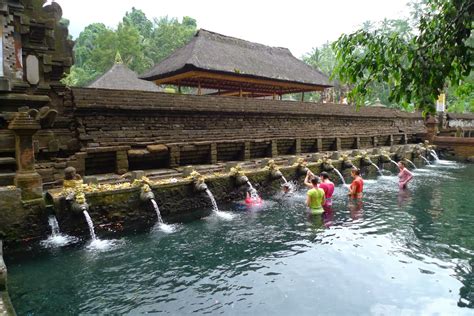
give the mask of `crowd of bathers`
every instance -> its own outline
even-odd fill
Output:
[[[331,181],[327,172],[322,172],[317,176],[309,170],[308,171],[305,178],[304,183],[309,189],[307,193],[306,204],[309,208],[312,214],[321,214],[328,210],[332,205],[332,198],[335,186],[333,182]],[[359,169],[354,166],[351,170],[352,183],[348,186],[349,190],[348,195],[350,199],[362,199],[363,195],[364,182]],[[398,178],[399,176],[399,188],[402,190],[407,188],[408,182],[412,180],[413,174],[408,169],[403,161],[398,163],[399,171]]]
[[[329,174],[325,171],[320,173],[319,176],[308,170],[304,182],[305,186],[309,189],[307,192],[306,203],[312,215],[322,214],[326,211],[330,211],[332,204],[332,198],[334,193],[335,185],[330,179]],[[354,166],[351,170],[352,183],[348,187],[349,191],[347,195],[351,200],[361,200],[363,196],[364,182],[359,169]],[[406,189],[408,182],[412,180],[413,175],[408,169],[403,161],[398,163],[399,171],[399,188],[402,190]],[[245,203],[249,205],[257,205],[262,203],[261,199],[258,195],[247,192]],[[290,191],[290,185],[286,184],[282,186],[284,195]]]

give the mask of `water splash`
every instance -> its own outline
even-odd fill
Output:
[[[211,202],[213,209],[214,214],[224,219],[229,220],[233,219],[233,215],[229,213],[220,211],[218,208],[217,202],[216,201],[212,193],[209,189],[206,189],[205,191],[209,198]]]
[[[434,150],[430,150],[429,152],[431,156],[436,160],[434,161],[439,161],[439,158],[437,154]]]
[[[372,162],[370,162],[371,165],[375,167],[380,176],[383,176],[383,174],[379,167],[374,163]]]
[[[341,180],[344,186],[348,186],[347,185],[344,178],[340,172],[337,168],[334,168],[333,171],[337,173]]]
[[[251,181],[247,181],[248,187],[249,185],[249,189],[250,195],[252,200],[257,199],[259,198],[257,190],[254,188],[250,182]]]
[[[396,162],[390,158],[389,157],[390,162],[394,164],[398,170],[399,167],[397,163],[398,162]]]
[[[414,169],[417,169],[416,165],[410,160],[409,159],[405,159],[406,161],[412,165]]]
[[[93,222],[89,214],[85,209],[83,212],[84,215],[89,228],[90,234],[92,241],[93,241],[97,240],[93,224]]]
[[[63,234],[61,234],[58,222],[55,216],[53,215],[52,215],[48,217],[48,223],[51,229],[51,234],[47,239],[40,242],[41,245],[46,248],[51,248],[64,246],[78,241],[77,237],[70,236]]]
[[[157,221],[159,224],[163,224],[163,220],[157,203],[156,203],[155,199],[151,199],[151,202],[157,215]]]
[[[423,156],[420,155],[420,159],[421,157],[425,162],[427,165],[431,165],[430,161]]]
[[[284,184],[287,184],[288,182],[286,178],[282,175],[282,178],[284,182]]]

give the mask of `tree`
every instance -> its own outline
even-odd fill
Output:
[[[337,53],[337,61],[334,73],[343,81],[354,86],[348,97],[359,105],[363,104],[367,97],[371,95],[373,84],[386,83],[389,89],[389,100],[407,107],[412,102],[416,108],[432,113],[435,109],[434,102],[450,80],[455,83],[470,74],[473,57],[472,47],[468,46],[466,41],[470,36],[474,13],[474,0],[425,0],[422,12],[417,11],[419,15],[416,34],[411,35],[393,31],[389,28],[372,30],[361,29],[349,35],[344,34],[333,44],[333,48]]]
[[[86,84],[105,72],[113,65],[115,57],[119,52],[124,64],[137,73],[142,73],[171,54],[175,50],[187,43],[196,31],[196,20],[190,17],[184,17],[181,23],[175,18],[162,17],[151,22],[141,10],[132,7],[131,12],[127,12],[115,30],[107,27],[101,23],[95,23],[88,26],[80,33],[74,48],[75,64],[71,69],[70,73],[63,81],[66,85],[79,86]]]
[[[153,22],[148,19],[143,11],[132,7],[131,13],[127,11],[123,19],[123,24],[128,25],[134,26],[138,30],[140,34],[144,39],[148,39],[151,37],[154,27]]]
[[[189,17],[183,17],[181,24],[176,18],[168,18],[167,16],[159,19],[155,19],[155,28],[151,37],[150,44],[151,49],[148,53],[148,55],[156,64],[173,53],[176,49],[185,45],[191,38],[195,34],[197,25],[196,24],[196,20]]]

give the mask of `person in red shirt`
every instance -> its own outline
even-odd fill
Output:
[[[360,170],[356,168],[352,168],[351,175],[353,179],[353,181],[350,186],[349,189],[350,190],[348,194],[350,198],[359,199],[361,199],[363,195],[363,180],[361,176],[360,175]]]

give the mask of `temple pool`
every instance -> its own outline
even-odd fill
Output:
[[[7,258],[10,294],[18,315],[124,314],[196,314],[311,315],[317,314],[338,315],[417,315],[421,314],[474,315],[474,166],[441,161],[437,165],[415,170],[416,177],[408,191],[400,193],[395,176],[385,176],[367,181],[363,205],[348,203],[343,186],[337,188],[332,214],[311,219],[305,213],[303,189],[290,198],[270,197],[260,209],[249,210],[239,204],[219,205],[220,209],[235,214],[231,221],[214,216],[176,225],[173,232],[157,230],[119,238],[101,250],[91,250],[84,242],[68,248],[28,252],[27,256]]]

